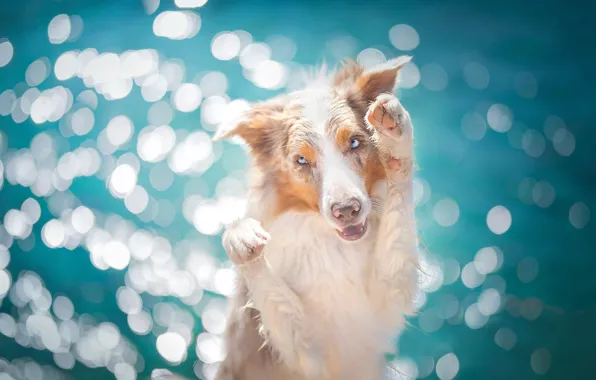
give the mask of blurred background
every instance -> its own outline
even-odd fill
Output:
[[[395,369],[388,371],[388,379],[473,379],[594,378],[596,370],[596,301],[595,210],[594,109],[595,99],[593,3],[482,1],[193,0],[26,0],[0,3],[0,380],[93,379],[140,380],[170,370],[190,378],[211,379],[225,352],[221,338],[225,323],[226,297],[233,289],[234,274],[220,245],[221,226],[245,208],[245,148],[235,142],[215,143],[209,140],[218,124],[246,108],[249,102],[301,87],[304,69],[324,61],[332,65],[351,57],[368,66],[405,53],[415,58],[403,71],[399,95],[414,120],[419,168],[415,181],[424,274],[420,276],[422,291],[417,298],[419,313],[396,345],[400,356],[388,358]]]

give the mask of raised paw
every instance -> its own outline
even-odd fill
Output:
[[[239,265],[246,264],[258,258],[262,252],[263,248],[270,238],[270,235],[265,231],[257,220],[250,218],[245,218],[232,223],[226,230],[223,235],[222,240],[223,246],[231,261],[235,264]]]
[[[366,121],[369,127],[383,135],[400,141],[402,137],[407,139],[411,133],[411,124],[409,114],[394,95],[386,94],[381,94],[369,107],[366,114]]]
[[[408,178],[412,175],[413,161],[413,129],[409,114],[394,95],[386,94],[382,94],[370,105],[366,114],[365,120],[372,132],[372,140],[377,147],[379,155],[388,171],[389,179],[403,179]]]

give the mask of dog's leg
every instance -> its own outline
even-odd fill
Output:
[[[371,104],[366,115],[366,121],[373,134],[372,140],[377,146],[387,174],[387,192],[381,212],[377,239],[370,267],[369,294],[380,315],[394,328],[398,328],[404,322],[400,316],[412,313],[413,309],[412,301],[416,290],[417,268],[417,239],[412,189],[413,173],[413,132],[410,116],[394,95],[382,94]]]
[[[308,334],[309,329],[305,325],[303,305],[301,301],[285,282],[271,271],[267,264],[266,257],[260,256],[270,236],[255,219],[245,218],[234,223],[225,230],[223,237],[223,245],[232,261],[237,264],[245,281],[249,292],[250,306],[258,310],[260,317],[260,333],[286,366],[293,370],[312,378],[321,379],[325,377],[324,361],[320,351],[315,348]]]

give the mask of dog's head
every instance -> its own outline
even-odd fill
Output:
[[[271,192],[272,212],[277,215],[290,210],[316,212],[321,214],[343,239],[351,241],[360,239],[366,232],[367,218],[371,210],[370,194],[374,183],[385,178],[385,173],[364,121],[364,116],[369,105],[380,94],[393,92],[397,82],[399,69],[411,59],[405,55],[368,70],[353,62],[343,66],[337,74],[321,78],[303,89],[254,105],[235,122],[218,132],[216,140],[239,135],[248,145],[255,164],[265,176],[263,186]]]

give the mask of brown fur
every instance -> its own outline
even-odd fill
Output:
[[[292,177],[291,173],[280,171],[275,177],[276,205],[274,209],[274,216],[279,215],[289,210],[319,212],[319,191],[311,181],[298,181]]]
[[[354,130],[352,128],[346,127],[339,127],[336,132],[335,138],[336,140],[336,144],[344,150],[349,149],[350,145],[352,139],[354,134]]]
[[[377,155],[375,155],[370,157],[366,162],[365,169],[365,179],[366,179],[365,183],[366,189],[370,196],[372,189],[373,185],[378,181],[386,179],[386,172],[384,167]]]
[[[308,125],[304,125],[300,117],[300,108],[291,94],[274,98],[269,101],[257,104],[249,112],[243,122],[239,123],[236,128],[225,136],[238,135],[251,147],[251,154],[260,166],[269,168],[265,181],[259,186],[274,185],[275,204],[272,208],[273,217],[289,210],[318,212],[320,194],[308,167],[316,167],[318,154],[316,148],[309,142],[313,137]],[[391,91],[397,75],[396,69],[372,73],[366,73],[358,63],[352,61],[345,64],[335,77],[331,113],[325,128],[325,134],[335,134],[336,143],[346,154],[346,158],[354,163],[363,179],[369,194],[375,182],[385,178],[385,171],[376,153],[375,148],[369,141],[370,131],[365,127],[364,116],[368,105],[379,93]],[[361,146],[350,156],[350,143],[352,138],[359,138]],[[295,162],[298,156],[304,156],[310,163],[305,167],[298,166]]]

